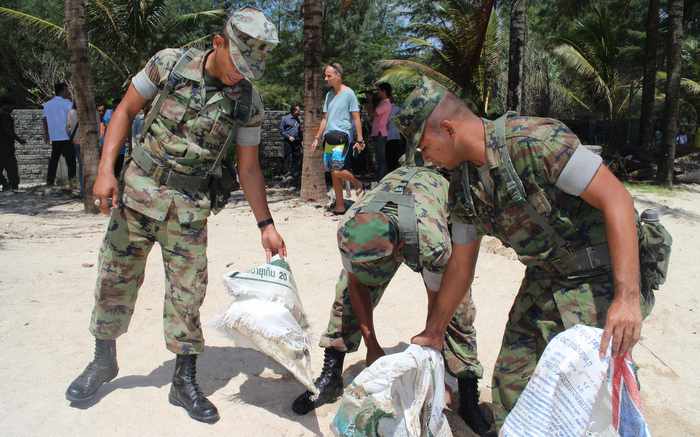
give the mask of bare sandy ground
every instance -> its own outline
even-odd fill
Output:
[[[93,341],[88,331],[98,252],[107,218],[83,215],[81,205],[68,199],[24,194],[0,194],[0,387],[0,436],[297,436],[330,435],[329,424],[338,405],[328,405],[302,418],[291,412],[290,403],[304,389],[286,372],[257,351],[233,347],[229,339],[206,327],[207,348],[200,360],[199,379],[207,396],[218,406],[222,419],[216,425],[206,425],[190,420],[182,409],[171,406],[166,399],[175,358],[164,346],[162,330],[164,275],[159,249],[152,251],[130,331],[118,340],[119,376],[100,390],[97,401],[89,407],[73,408],[64,398],[64,389],[91,358]],[[668,195],[635,192],[638,209],[659,205],[667,213],[664,220],[675,239],[670,279],[657,298],[656,308],[644,326],[642,343],[635,349],[646,412],[653,433],[658,436],[700,436],[700,379],[696,370],[700,359],[698,287],[700,251],[700,189],[694,185]],[[271,194],[273,214],[288,245],[291,264],[316,336],[324,329],[340,264],[334,238],[337,222],[323,215],[322,210],[278,192]],[[523,269],[511,253],[488,240],[482,249],[474,290],[478,310],[477,323],[480,356],[487,372],[481,384],[482,399],[490,400],[490,378],[505,321]],[[202,312],[203,323],[211,320],[229,306],[221,278],[226,271],[245,269],[264,260],[255,223],[245,202],[237,201],[209,222],[209,290]],[[402,267],[375,314],[381,343],[390,351],[401,351],[424,324],[426,298],[419,276]],[[346,359],[346,383],[364,367],[364,349]],[[315,373],[320,370],[323,352],[318,347],[312,351]]]

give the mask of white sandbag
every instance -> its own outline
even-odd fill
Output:
[[[547,437],[551,436],[574,437],[594,436],[599,437],[651,437],[641,412],[641,402],[630,356],[611,360],[609,347],[606,356],[601,359],[598,353],[602,334],[602,329],[581,325],[577,325],[555,336],[547,346],[529,382],[513,409],[506,418],[499,435],[503,437]]]
[[[319,393],[313,382],[310,355],[310,342],[307,330],[308,324],[289,265],[282,259],[276,256],[270,264],[254,268],[247,272],[234,272],[224,276],[225,286],[233,298],[232,306],[213,323],[235,341],[240,347],[252,347],[269,356],[287,369],[308,389],[315,393]]]
[[[331,425],[333,433],[338,436],[349,437],[371,437],[375,436],[390,437],[420,437],[424,436],[445,437],[453,436],[443,412],[445,406],[444,387],[444,363],[441,354],[433,349],[412,344],[404,352],[381,357],[359,374],[345,391],[339,408]]]

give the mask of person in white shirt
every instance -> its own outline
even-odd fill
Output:
[[[44,104],[43,109],[44,141],[51,144],[52,148],[47,174],[47,185],[50,186],[54,185],[58,165],[61,155],[66,161],[69,179],[72,181],[76,178],[76,167],[75,152],[68,133],[66,131],[68,115],[73,105],[69,99],[70,95],[67,85],[63,82],[55,84],[55,96],[50,100]]]

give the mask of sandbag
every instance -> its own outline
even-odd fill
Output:
[[[445,406],[444,371],[444,363],[441,354],[433,349],[412,344],[404,352],[381,357],[359,374],[345,391],[331,426],[333,433],[337,436],[350,437],[421,437],[425,436],[444,437],[453,437],[443,411]]]
[[[572,437],[594,436],[599,437],[652,437],[642,415],[640,397],[632,361],[628,354],[623,357],[611,359],[609,346],[606,356],[601,359],[598,353],[603,330],[588,326],[576,325],[556,336],[549,342],[529,382],[513,409],[506,418],[499,435],[503,437],[547,437],[551,436]]]
[[[279,257],[274,257],[270,263],[252,269],[247,272],[234,272],[224,275],[225,286],[233,300],[228,310],[215,321],[214,325],[219,328],[240,346],[252,347],[269,356],[290,371],[307,389],[317,394],[318,390],[313,383],[310,354],[310,340],[307,330],[308,324],[292,273],[286,261]]]

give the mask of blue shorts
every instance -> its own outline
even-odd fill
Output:
[[[348,138],[346,134],[338,135],[333,135],[341,133],[333,131],[325,135],[324,140],[324,147],[323,160],[325,171],[342,170],[349,167],[349,160],[348,153],[350,149]]]

